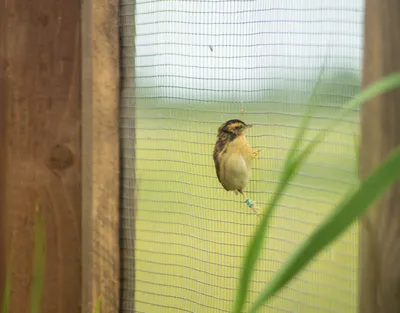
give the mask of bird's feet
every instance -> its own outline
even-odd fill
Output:
[[[257,159],[260,151],[262,151],[262,149],[258,150],[252,153],[254,159]]]
[[[256,215],[258,217],[259,217],[261,213],[260,212],[259,208],[254,205],[256,204],[254,204],[250,207]]]

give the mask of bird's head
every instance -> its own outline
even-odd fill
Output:
[[[225,133],[232,134],[230,135],[238,136],[243,135],[248,128],[252,127],[252,125],[249,125],[240,120],[236,119],[232,119],[227,121],[219,127],[218,132],[218,134]]]

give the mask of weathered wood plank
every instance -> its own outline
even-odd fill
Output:
[[[81,2],[76,0],[66,1],[38,0],[0,0],[0,56],[1,76],[0,105],[2,128],[0,178],[2,184],[0,219],[6,235],[3,239],[8,247],[1,247],[3,254],[10,249],[10,238],[13,233],[13,249],[17,252],[13,263],[11,308],[11,312],[29,312],[29,296],[32,278],[33,227],[34,205],[37,200],[44,214],[46,229],[46,262],[42,312],[72,313],[81,311],[81,116],[81,84],[80,73],[81,63],[80,22]]]
[[[118,0],[83,0],[82,53],[82,75],[83,79],[82,108],[83,119],[82,132],[83,137],[82,148],[83,154],[82,225],[83,243],[82,249],[83,265],[83,303],[82,312],[92,312],[96,301],[101,296],[101,312],[108,313],[118,312],[119,304],[119,168],[119,46],[118,19]]]
[[[359,313],[394,313],[400,312],[400,266],[400,186],[398,182],[381,200],[377,202],[361,220],[360,227],[360,276]],[[400,2],[395,0],[367,0],[365,12],[365,31],[363,85],[366,86],[386,75],[400,71]],[[365,177],[385,159],[392,150],[400,144],[400,90],[398,89],[375,98],[362,107],[361,114],[361,141],[360,162],[361,178]]]

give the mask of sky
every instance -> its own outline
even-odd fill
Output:
[[[150,90],[160,97],[185,98],[202,100],[235,99],[251,100],[261,96],[267,91],[289,82],[296,88],[312,86],[324,62],[330,71],[346,70],[359,73],[361,64],[363,21],[363,0],[250,0],[244,1],[230,0],[210,1],[188,0],[184,1],[162,0],[158,1],[138,0],[136,4],[136,84],[144,90]]]

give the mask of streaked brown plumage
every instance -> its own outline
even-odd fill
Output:
[[[227,121],[219,127],[213,155],[217,177],[224,189],[228,191],[234,191],[237,195],[239,191],[244,196],[246,200],[248,199],[244,193],[244,189],[248,183],[250,178],[250,171],[253,165],[253,160],[258,157],[258,152],[253,150],[248,143],[245,137],[245,131],[253,125],[246,125],[243,121],[237,119],[233,119]],[[250,208],[259,216],[259,209],[253,204]]]

